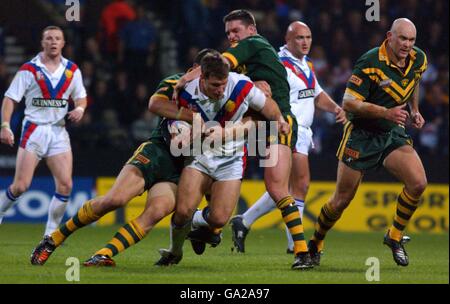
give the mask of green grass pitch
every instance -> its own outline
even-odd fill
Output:
[[[321,266],[308,271],[294,271],[290,269],[294,257],[285,253],[286,245],[284,231],[278,229],[252,230],[247,239],[245,254],[231,253],[231,232],[228,225],[224,230],[222,243],[216,248],[208,248],[202,257],[194,254],[189,241],[185,243],[183,260],[177,266],[159,268],[152,265],[159,257],[157,248],[168,248],[169,238],[168,229],[155,229],[141,242],[115,257],[117,265],[115,268],[88,268],[81,266],[79,283],[123,283],[198,284],[248,284],[267,284],[348,283],[375,284],[382,283],[449,283],[449,234],[439,235],[413,234],[411,242],[406,247],[410,257],[410,265],[406,267],[396,266],[392,258],[391,251],[382,244],[383,233],[345,233],[334,231],[329,233]],[[0,283],[74,283],[66,281],[66,272],[69,267],[65,265],[67,257],[77,257],[81,263],[110,240],[119,226],[105,227],[89,227],[79,230],[67,240],[65,245],[55,251],[45,266],[32,266],[29,261],[30,252],[40,240],[44,225],[3,223],[0,227]],[[380,282],[370,282],[366,281],[366,273],[369,267],[365,264],[368,257],[377,257],[380,263]],[[306,237],[310,236],[312,231],[306,231]]]

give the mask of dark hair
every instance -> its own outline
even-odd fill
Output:
[[[194,59],[194,64],[196,64],[200,65],[201,62],[205,55],[206,56],[208,54],[220,54],[219,52],[213,49],[209,48],[205,48],[199,51]]]
[[[201,71],[204,78],[215,77],[221,79],[227,78],[229,71],[229,65],[221,54],[217,53],[211,53],[205,55],[201,61]]]
[[[255,18],[254,17],[250,12],[246,10],[241,9],[239,10],[235,10],[226,15],[223,19],[224,23],[235,20],[240,20],[244,24],[247,26],[252,25],[256,26]]]
[[[41,35],[42,40],[44,38],[44,34],[46,31],[53,30],[58,30],[62,32],[63,33],[63,37],[64,37],[64,33],[62,29],[62,28],[58,27],[60,26],[51,25],[46,27],[42,30]]]

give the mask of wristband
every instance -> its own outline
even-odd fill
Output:
[[[4,128],[10,129],[10,123],[8,122],[3,122],[2,124],[1,122],[1,126],[2,130]]]

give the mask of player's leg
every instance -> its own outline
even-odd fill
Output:
[[[192,217],[203,196],[211,182],[211,178],[207,175],[191,167],[187,167],[183,169],[177,191],[177,198],[176,209],[171,219],[170,241],[171,245],[167,252],[177,257],[181,260],[184,242],[191,228],[191,223]],[[158,262],[155,264],[159,265]]]
[[[44,235],[48,235],[54,231],[58,226],[63,218],[72,189],[72,175],[73,159],[72,152],[70,149],[69,151],[51,156],[49,156],[46,160],[47,165],[53,176],[56,188],[54,195],[51,200],[48,212],[48,217]]]
[[[35,169],[38,164],[40,160],[36,154],[36,153],[28,151],[19,146],[16,161],[16,166],[14,179],[12,184],[6,189],[5,193],[0,196],[0,225],[3,218],[8,209],[12,207],[22,193],[24,193],[29,187],[31,183],[34,173]]]
[[[400,265],[405,266],[409,263],[407,255],[401,243],[403,232],[418,206],[421,197],[427,185],[427,180],[425,171],[422,163],[419,157],[411,145],[405,145],[391,152],[385,159],[384,164],[385,168],[405,185],[397,200],[396,212],[393,224],[390,228],[385,238],[385,242],[393,251],[395,261]]]
[[[252,224],[258,219],[276,208],[275,202],[271,197],[268,192],[265,192],[246,212],[241,215],[237,215],[231,219],[230,223],[232,232],[232,237],[233,245],[237,252],[245,253],[245,241],[246,237],[250,230]]]
[[[162,182],[154,185],[148,190],[146,205],[144,211],[136,218],[129,222],[119,229],[112,239],[101,249],[96,252],[93,256],[84,263],[85,266],[114,266],[115,262],[111,259],[116,255],[139,242],[150,232],[152,228],[175,209],[176,184],[169,182]]]
[[[109,212],[125,205],[134,197],[143,193],[145,189],[145,182],[141,170],[132,165],[125,165],[111,188],[105,196],[97,197],[88,201],[78,210],[77,214],[70,219],[53,232],[49,237],[45,237],[41,242],[34,250],[31,257],[31,264],[43,265],[54,250],[64,242],[64,240],[77,230],[96,221],[104,215]]]
[[[292,158],[292,165],[290,179],[290,189],[295,201],[295,204],[300,211],[300,215],[303,221],[303,213],[305,202],[306,196],[309,188],[310,180],[310,172],[309,168],[308,155],[303,153],[293,153]],[[286,232],[288,241],[288,245],[287,252],[289,253],[293,252],[294,244],[292,237],[287,227],[286,228]]]
[[[313,262],[318,265],[320,261],[320,253],[322,252],[324,245],[324,239],[328,231],[333,227],[349,204],[354,197],[362,179],[363,175],[360,171],[352,169],[341,161],[339,161],[338,166],[337,174],[336,189],[332,196],[326,204],[322,206],[320,213],[315,224],[315,231],[308,245],[311,254],[313,258]]]

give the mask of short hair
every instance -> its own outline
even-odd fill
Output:
[[[250,12],[246,10],[241,9],[239,10],[235,10],[226,15],[223,19],[224,24],[225,23],[230,21],[239,20],[245,25],[247,26],[252,25],[256,26],[255,18],[254,17]]]
[[[199,51],[194,59],[194,64],[196,64],[200,65],[203,58],[208,54],[220,54],[219,52],[214,49],[210,48],[205,48]]]
[[[51,25],[46,27],[42,30],[41,35],[41,39],[45,38],[44,37],[44,33],[47,31],[52,30],[58,30],[62,32],[63,34],[63,38],[64,36],[64,32],[61,27],[53,25]]]
[[[201,71],[204,78],[214,77],[220,79],[226,79],[229,73],[229,66],[224,57],[219,53],[211,53],[204,56],[201,61]]]

